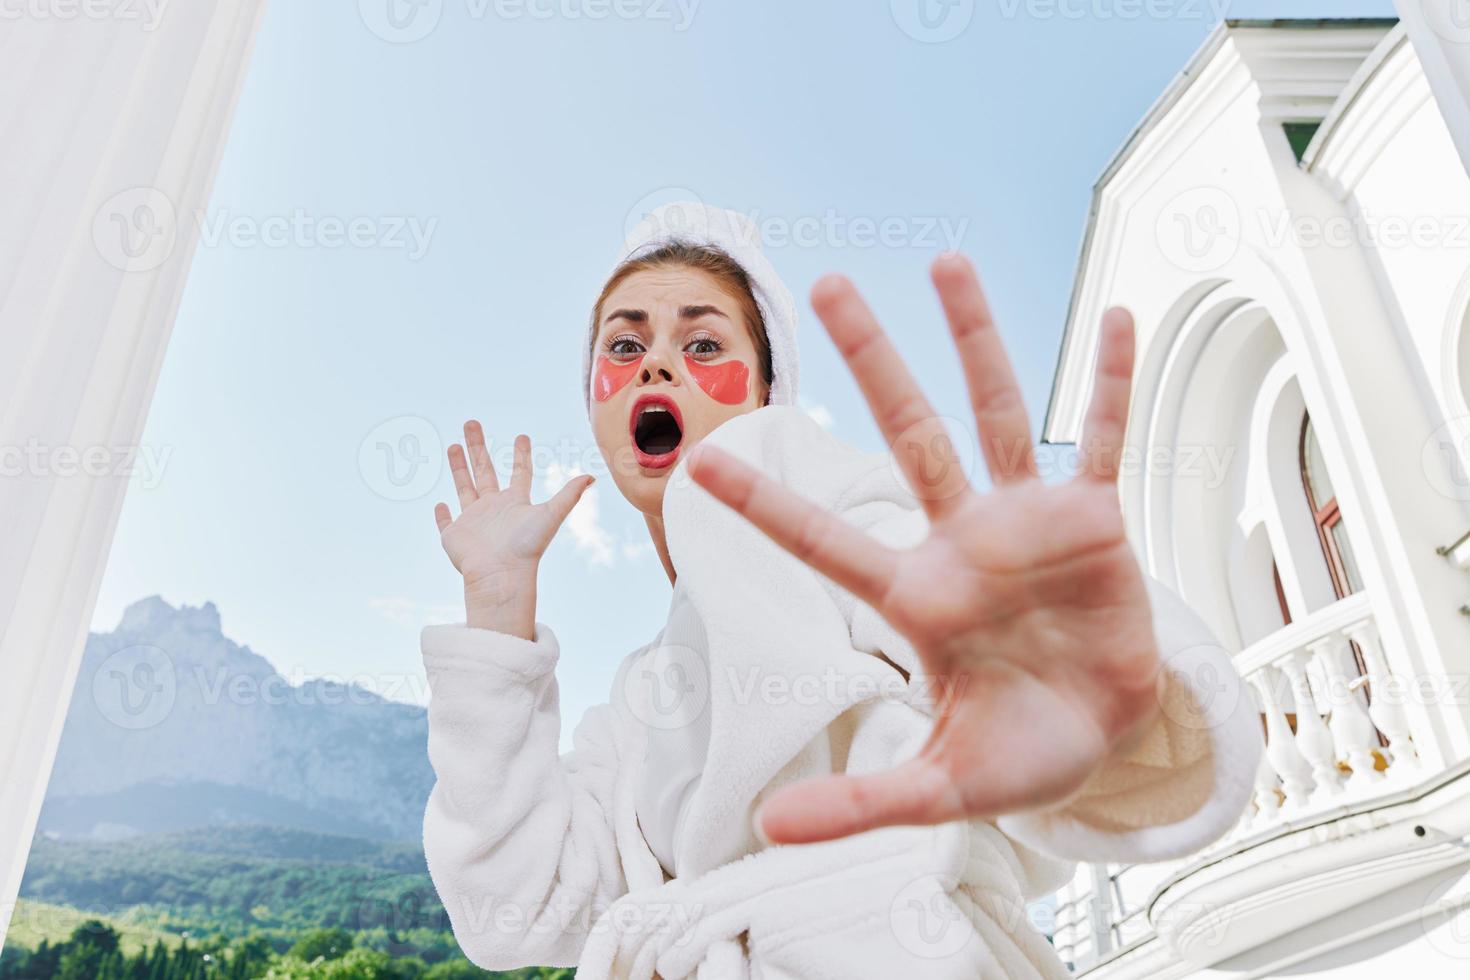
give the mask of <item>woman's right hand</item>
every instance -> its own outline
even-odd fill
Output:
[[[501,490],[479,421],[469,420],[464,427],[466,449],[457,443],[450,446],[447,455],[462,511],[455,519],[446,503],[437,503],[434,512],[444,549],[464,579],[467,625],[509,633],[530,640],[534,638],[536,573],[546,548],[594,477],[585,474],[569,480],[551,499],[536,505],[529,500],[532,474],[529,437],[521,433],[515,440],[512,473],[508,486]]]

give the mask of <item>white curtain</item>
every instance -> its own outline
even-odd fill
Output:
[[[263,0],[136,0],[96,3],[67,0],[3,0],[0,4],[0,457],[0,786],[0,942],[11,916],[127,481],[194,250],[197,226],[191,217],[206,204],[263,10]]]

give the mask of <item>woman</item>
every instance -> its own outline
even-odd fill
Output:
[[[530,504],[529,440],[518,436],[510,486],[501,490],[477,423],[449,453],[462,514],[435,507],[442,543],[465,580],[466,623],[425,628],[421,644],[431,686],[429,753],[438,777],[425,814],[425,857],[462,949],[486,969],[577,964],[579,977],[1065,977],[1064,964],[1025,919],[1025,903],[1065,883],[1076,860],[1143,861],[1183,856],[1229,829],[1247,802],[1262,746],[1253,710],[1224,651],[1179,597],[1141,573],[1125,539],[1114,485],[1131,375],[1131,323],[1121,311],[1108,314],[1079,476],[1055,487],[1039,482],[1024,410],[971,267],[956,255],[937,259],[933,275],[962,358],[994,490],[972,490],[934,414],[854,289],[834,276],[817,283],[812,303],[854,372],[894,452],[867,455],[840,443],[796,407],[795,306],[741,215],[684,203],[656,211],[634,232],[595,306],[582,358],[591,426],[619,490],[643,515],[674,592],[664,629],[620,663],[609,702],[589,711],[574,730],[574,751],[558,757],[557,637],[534,616],[538,558],[591,479],[577,476],[546,503]]]

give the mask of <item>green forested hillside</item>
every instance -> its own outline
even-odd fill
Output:
[[[445,931],[449,925],[428,877],[421,850],[412,846],[264,827],[229,827],[150,835],[113,842],[36,840],[21,888],[22,897],[112,914],[142,905],[154,909],[163,920],[183,926],[192,923],[239,932],[252,928],[292,930],[317,926],[338,926],[356,931],[378,926]]]
[[[426,870],[420,847],[269,827],[240,826],[151,835],[109,842],[38,839],[34,844],[21,890],[22,901],[0,965],[0,980],[100,977],[104,980],[194,980],[317,977],[447,980],[488,975],[464,961]],[[521,972],[512,976],[571,976],[571,971]]]

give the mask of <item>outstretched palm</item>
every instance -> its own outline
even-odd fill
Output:
[[[742,514],[779,544],[873,607],[910,641],[941,697],[934,730],[918,757],[886,773],[811,779],[772,796],[762,809],[762,831],[774,842],[816,842],[890,824],[929,824],[1056,805],[1075,794],[1110,754],[1140,734],[1156,718],[1159,657],[1143,575],[1126,540],[1116,487],[1116,463],[1124,437],[1133,355],[1132,320],[1116,308],[1104,317],[1095,388],[1084,428],[1080,473],[1064,483],[1048,486],[1038,476],[1025,407],[976,275],[968,260],[952,254],[936,260],[932,273],[961,358],[993,490],[982,494],[971,487],[932,408],[855,288],[842,277],[830,276],[813,287],[812,304],[853,373],[930,523],[928,539],[909,551],[890,548],[711,445],[696,447],[687,464],[695,481]]]

